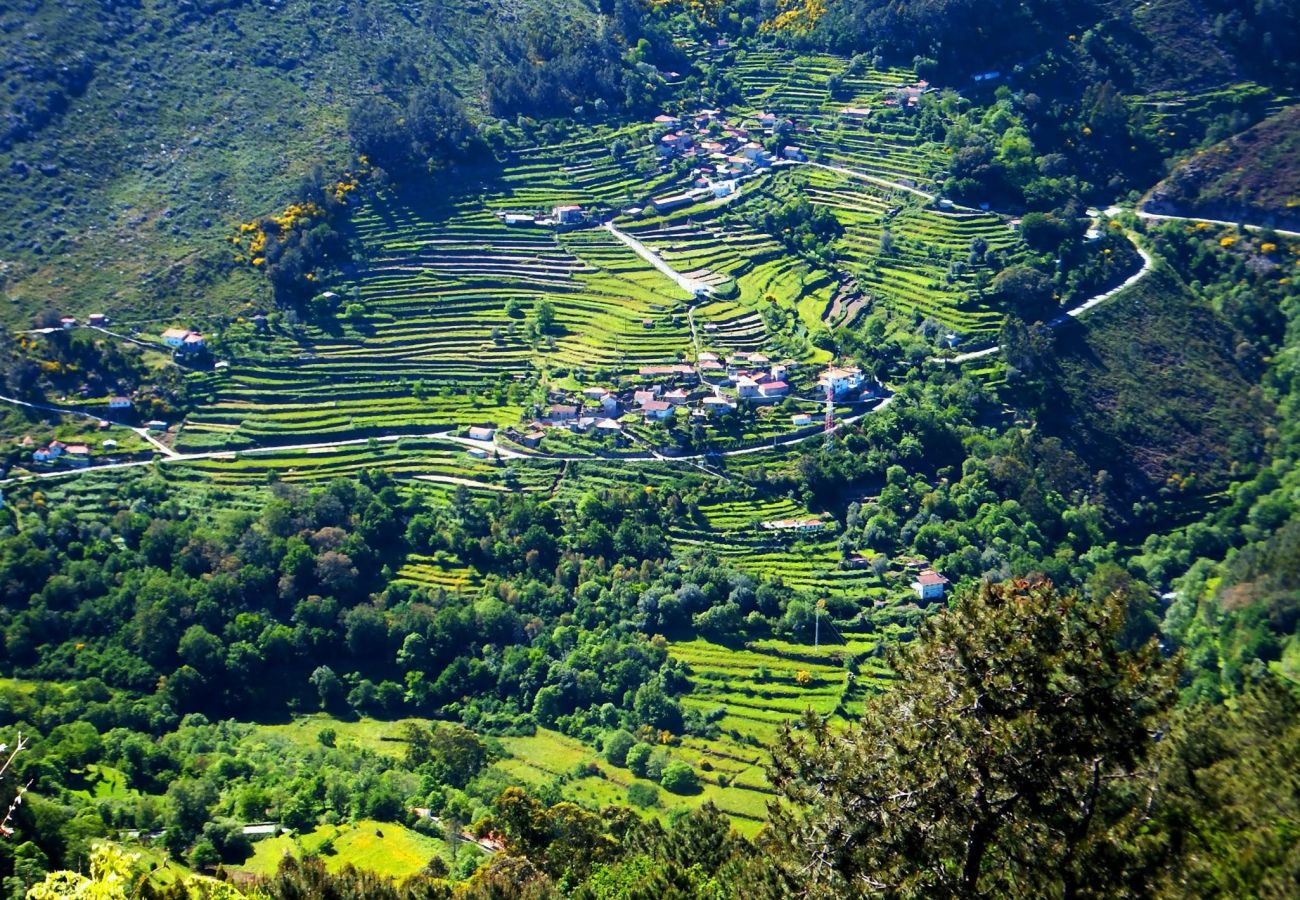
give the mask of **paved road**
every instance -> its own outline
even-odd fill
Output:
[[[647,247],[634,237],[620,230],[608,221],[602,226],[654,267],[672,280],[693,297],[701,293],[708,294],[713,291],[705,282],[690,278],[678,272],[661,259],[653,250]]]
[[[1300,238],[1300,231],[1295,231],[1275,228],[1271,229],[1266,227],[1252,224],[1192,216],[1181,216],[1153,213],[1139,209],[1135,213],[1138,217],[1146,220],[1167,221],[1178,221],[1201,222],[1229,227],[1238,227],[1250,231],[1258,231],[1271,230],[1278,234],[1294,238]]]
[[[1154,259],[1138,242],[1132,234],[1126,232],[1126,236],[1133,244],[1142,259],[1141,268],[1119,285],[1093,296],[1072,308],[1058,315],[1047,323],[1047,327],[1058,327],[1071,319],[1078,317],[1140,281],[1148,275],[1154,266]],[[932,357],[930,362],[958,364],[987,357],[998,353],[1001,349],[998,344],[978,350],[964,353],[951,357]]]
[[[1154,260],[1131,233],[1126,232],[1126,236],[1134,245],[1144,261],[1139,271],[1118,286],[1095,296],[1056,317],[1046,324],[1050,327],[1057,327],[1073,317],[1077,317],[1106,301],[1144,278],[1153,268]],[[1140,218],[1149,221],[1182,221],[1196,223],[1202,222],[1229,227],[1238,227],[1248,231],[1259,231],[1270,230],[1265,226],[1193,216],[1180,216],[1151,213],[1140,209],[1133,212]],[[948,363],[961,363],[990,356],[999,352],[1000,346],[993,346],[946,358],[938,357],[932,358],[931,362]],[[1110,218],[1126,211],[1122,207],[1110,206],[1104,213]],[[1300,232],[1281,229],[1270,229],[1280,235],[1300,238]]]

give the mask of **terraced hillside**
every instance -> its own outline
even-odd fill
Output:
[[[887,595],[883,584],[869,569],[847,569],[842,567],[843,556],[829,530],[809,533],[765,527],[765,523],[814,518],[806,509],[787,499],[735,499],[714,498],[700,504],[694,527],[676,529],[671,538],[681,550],[695,549],[713,554],[742,570],[782,579],[785,584],[817,596],[852,596],[864,602]]]
[[[690,347],[688,323],[669,311],[687,298],[682,291],[606,231],[588,230],[561,235],[539,229],[511,229],[474,201],[464,200],[426,216],[390,198],[381,198],[357,216],[356,229],[365,260],[340,291],[359,308],[331,332],[312,327],[252,344],[262,353],[239,361],[220,390],[219,401],[192,419],[191,432],[237,430],[236,437],[259,442],[285,441],[296,435],[340,435],[371,431],[430,430],[467,422],[515,423],[529,398],[525,387],[550,369],[579,367],[624,372],[685,357]],[[554,312],[554,322],[542,333],[530,332],[528,320],[543,302]]]

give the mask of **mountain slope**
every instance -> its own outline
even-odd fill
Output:
[[[85,1],[57,4],[32,1],[0,10],[0,75],[8,88],[0,110],[0,169],[8,189],[0,214],[0,259],[5,261],[9,300],[0,315],[15,322],[48,305],[76,314],[105,309],[123,319],[228,308],[231,300],[266,294],[264,281],[248,270],[234,272],[222,241],[235,223],[282,207],[316,165],[330,173],[347,161],[346,114],[360,96],[378,93],[401,95],[411,84],[449,82],[472,104],[479,104],[484,85],[476,61],[487,31],[524,7],[491,0],[444,0],[438,3],[284,0],[160,0],[112,5]],[[576,1],[559,7],[584,17],[590,7]]]
[[[1293,106],[1236,136],[1190,158],[1177,167],[1166,180],[1151,192],[1145,208],[1152,212],[1205,217],[1300,230],[1300,106]]]

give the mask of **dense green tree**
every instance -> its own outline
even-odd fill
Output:
[[[1134,848],[1148,813],[1126,793],[1151,751],[1153,725],[1172,700],[1171,680],[1153,645],[1130,651],[1120,647],[1127,603],[1119,594],[1089,602],[1057,591],[1049,582],[985,585],[927,624],[916,648],[900,652],[894,666],[899,676],[892,692],[870,701],[862,721],[841,734],[811,715],[804,733],[787,733],[775,754],[774,782],[794,807],[772,807],[774,830],[768,845],[776,861],[774,890],[785,896],[842,897],[884,892],[895,896],[1078,895],[1099,891],[1112,895],[1125,884],[1142,884],[1144,861]]]

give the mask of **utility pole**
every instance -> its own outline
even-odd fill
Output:
[[[828,377],[826,386],[824,430],[825,438],[825,444],[829,447],[833,441],[834,425],[834,403],[833,382]]]

